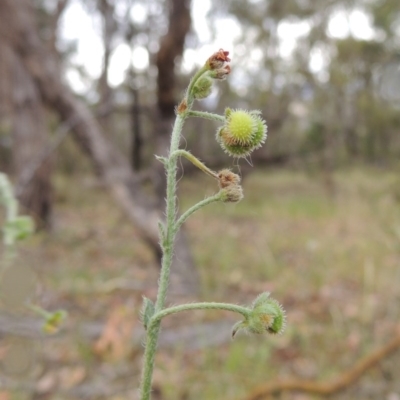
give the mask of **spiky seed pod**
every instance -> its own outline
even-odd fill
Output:
[[[282,306],[274,299],[269,297],[269,292],[264,292],[257,297],[252,306],[252,312],[249,318],[249,330],[254,333],[262,333],[266,331],[275,334],[282,333],[286,324],[285,312]]]
[[[251,142],[257,128],[257,122],[251,114],[246,111],[240,110],[235,110],[237,111],[232,111],[227,121],[225,126],[225,130],[227,135],[226,139],[230,141],[229,145],[249,145]]]
[[[264,292],[258,296],[252,305],[250,312],[244,321],[239,322],[233,327],[232,336],[233,338],[239,329],[243,329],[251,333],[258,334],[266,333],[275,334],[279,334],[284,331],[286,324],[286,318],[284,308],[274,299],[270,298],[268,292]]]
[[[234,144],[230,144],[231,140],[227,135],[224,126],[217,131],[216,138],[221,147],[228,155],[239,158],[244,157],[250,155],[252,151],[252,147],[248,145]]]
[[[265,142],[266,138],[267,127],[265,122],[260,116],[260,112],[258,111],[232,110],[228,108],[225,111],[225,125],[217,131],[217,140],[225,152],[234,157],[246,157],[253,151],[261,146]]]
[[[261,147],[263,143],[265,143],[267,136],[267,127],[266,123],[260,116],[256,115],[254,117],[256,120],[257,129],[256,130],[252,140],[253,150],[257,149]]]

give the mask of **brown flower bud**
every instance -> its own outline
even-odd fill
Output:
[[[222,196],[221,197],[221,201],[226,202],[239,202],[243,197],[243,191],[240,185],[240,176],[227,169],[225,169],[218,172],[219,184],[221,191]]]
[[[220,49],[219,51],[215,53],[207,60],[206,64],[208,68],[212,70],[216,70],[220,69],[224,66],[225,62],[229,62],[231,61],[229,57],[228,58],[229,52],[227,51],[222,50],[224,49]]]
[[[224,169],[218,172],[219,184],[219,185],[221,189],[234,185],[239,185],[240,183],[240,176],[234,173],[228,169]]]

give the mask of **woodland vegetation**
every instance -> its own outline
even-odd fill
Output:
[[[160,257],[158,220],[164,218],[165,171],[153,155],[166,156],[176,106],[196,67],[186,60],[193,59],[197,66],[204,62],[202,47],[217,51],[210,43],[232,31],[232,74],[200,108],[223,114],[225,106],[260,110],[268,125],[268,141],[246,161],[234,162],[221,152],[215,140],[216,124],[198,119],[189,120],[184,134],[188,149],[214,170],[227,165],[242,176],[246,201],[224,211],[219,205],[201,212],[179,233],[173,263],[170,302],[208,298],[242,304],[266,289],[278,294],[288,313],[288,330],[282,337],[229,341],[230,315],[198,315],[166,321],[154,384],[154,399],[260,399],[265,398],[312,399],[329,394],[338,399],[371,398],[399,400],[399,341],[400,207],[400,5],[398,0],[247,0],[210,1],[207,15],[198,14],[200,0],[0,0],[0,170],[11,176],[22,212],[33,217],[38,232],[20,246],[16,262],[35,276],[35,302],[48,310],[63,308],[70,314],[65,326],[54,336],[42,334],[38,317],[26,310],[11,310],[0,300],[0,366],[4,349],[12,342],[35,350],[22,374],[8,371],[4,364],[0,373],[0,399],[136,399],[140,367],[142,329],[137,321],[142,296],[154,297]],[[81,8],[94,22],[101,41],[102,64],[95,75],[79,60],[79,42],[62,37],[64,18],[72,7]],[[187,161],[181,161],[180,208],[209,194],[212,189]],[[118,86],[110,79],[114,54],[120,45],[128,46],[132,60]],[[145,57],[137,48],[147,50],[148,68],[136,68],[135,57]],[[367,369],[350,370],[364,360]],[[197,25],[208,32],[204,40]],[[369,355],[381,355],[367,363]]]

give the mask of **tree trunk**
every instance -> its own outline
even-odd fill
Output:
[[[189,0],[169,0],[170,9],[169,24],[168,32],[161,40],[156,62],[158,71],[157,86],[158,93],[157,94],[158,117],[156,125],[156,130],[157,134],[156,139],[157,155],[165,156],[168,152],[170,135],[175,116],[175,107],[177,103],[175,95],[176,87],[175,64],[175,60],[183,54],[185,38],[190,29],[191,21]],[[166,189],[166,179],[164,171],[161,164],[157,162],[154,169],[154,180],[157,196],[159,203],[163,201]]]
[[[16,176],[16,194],[24,210],[33,216],[38,228],[47,228],[51,227],[52,203],[52,188],[51,181],[52,163],[50,159],[44,163],[36,164],[48,140],[48,134],[46,125],[45,114],[40,96],[30,75],[23,64],[20,58],[6,42],[0,42],[0,60],[2,60],[4,76],[10,83],[8,91],[2,91],[0,102],[11,103],[9,108],[13,144],[12,148],[14,168]]]
[[[0,170],[8,172],[8,168],[11,163],[11,153],[10,155],[11,142],[12,118],[11,85],[9,73],[9,67],[6,62],[7,61],[5,51],[5,45],[0,39]]]
[[[1,0],[0,5],[0,36],[6,37],[10,41],[23,60],[26,67],[33,78],[40,94],[46,104],[57,112],[62,121],[67,121],[72,125],[71,129],[75,139],[83,150],[91,159],[98,172],[117,202],[140,232],[142,236],[152,247],[159,257],[160,253],[157,225],[161,215],[155,204],[142,189],[137,176],[130,167],[128,159],[104,136],[100,126],[84,103],[78,100],[63,84],[60,71],[54,59],[40,41],[34,21],[32,3],[27,0]],[[175,250],[175,271],[180,271],[179,279],[174,279],[173,282],[181,281],[188,293],[196,293],[198,286],[197,276],[193,270],[194,264],[186,261],[190,259],[190,252],[185,244],[185,240],[178,240]]]
[[[139,89],[135,88],[130,88],[131,100],[130,116],[131,136],[131,160],[132,168],[136,171],[140,171],[142,167],[142,155],[143,141],[141,131],[141,115],[139,95]]]
[[[110,112],[113,106],[113,98],[111,89],[108,82],[108,76],[111,53],[112,53],[112,41],[116,28],[116,24],[114,20],[114,6],[106,0],[99,0],[98,4],[98,8],[102,16],[103,21],[102,34],[104,50],[102,71],[98,83],[98,91],[100,98],[98,105],[98,109],[100,116],[98,119],[103,130],[108,136],[111,132]]]

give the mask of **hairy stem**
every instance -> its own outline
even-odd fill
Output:
[[[225,117],[218,114],[210,113],[209,112],[197,111],[190,110],[188,113],[188,116],[195,117],[203,118],[220,122],[225,122]]]
[[[183,223],[188,219],[188,217],[201,208],[205,206],[214,202],[217,202],[221,200],[221,194],[219,191],[218,193],[203,200],[193,206],[180,216],[175,225],[175,229],[177,233],[178,232]]]
[[[165,236],[162,240],[162,246],[163,254],[156,305],[155,310],[157,313],[163,309],[165,302],[173,253],[173,246],[176,233],[175,224],[176,202],[176,188],[177,158],[172,156],[179,148],[180,137],[182,129],[186,116],[185,114],[179,114],[176,118],[171,138],[170,153],[166,164],[167,176],[166,222],[166,229]],[[152,373],[153,375],[155,353],[157,345],[160,328],[160,323],[158,322],[149,327],[146,339],[143,370],[141,384],[141,400],[150,400]]]
[[[192,154],[189,152],[185,150],[176,150],[171,156],[171,157],[175,157],[182,156],[186,158],[188,160],[194,165],[205,173],[213,178],[218,180],[219,179],[217,173],[208,168],[208,167]]]
[[[31,309],[34,312],[45,319],[50,318],[52,314],[49,312],[40,307],[30,303],[28,305],[27,303],[27,308]]]
[[[177,185],[176,181],[177,165],[177,158],[172,156],[178,149],[180,140],[180,136],[185,118],[183,115],[177,115],[171,138],[170,155],[168,159],[166,167],[167,171],[167,186],[166,209],[166,233],[164,243],[162,243],[163,251],[163,256],[160,277],[157,299],[155,306],[156,312],[161,310],[164,306],[169,279],[170,268],[172,260],[174,239],[175,239],[176,232],[174,228],[176,211],[176,189]]]
[[[208,72],[208,70],[204,65],[202,68],[198,70],[196,74],[194,75],[189,84],[186,94],[187,105],[189,110],[191,109],[194,100],[193,93],[193,89],[198,79],[204,74]]]
[[[227,303],[207,302],[202,302],[196,303],[185,304],[164,309],[153,316],[150,325],[159,323],[163,318],[169,315],[178,313],[183,311],[194,310],[208,309],[219,310],[224,310],[233,312],[238,313],[246,317],[249,315],[250,311],[249,309],[245,307]]]

